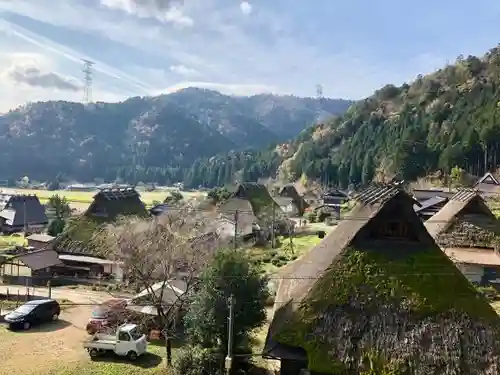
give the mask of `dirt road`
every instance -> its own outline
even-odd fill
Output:
[[[33,327],[30,331],[12,332],[3,327],[0,330],[0,364],[1,362],[0,375],[24,375],[47,374],[54,368],[63,363],[67,365],[80,361],[88,355],[82,348],[82,341],[86,338],[85,325],[92,310],[91,306],[78,306],[62,312],[59,322],[48,324],[38,327]]]
[[[65,299],[71,301],[76,304],[90,304],[94,303],[99,304],[113,298],[128,298],[128,296],[122,295],[117,295],[116,293],[100,292],[83,289],[73,289],[61,287],[53,287],[51,293],[51,298],[60,300]],[[14,295],[18,293],[21,295],[26,295],[26,287],[17,285],[12,285],[0,284],[0,294],[6,294],[8,289],[9,294]],[[34,292],[36,296],[44,297],[48,297],[49,293],[48,288],[37,287],[33,288],[29,287],[30,294]]]

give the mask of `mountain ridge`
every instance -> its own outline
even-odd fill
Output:
[[[175,182],[183,178],[185,168],[189,167],[196,159],[229,152],[262,148],[269,144],[283,142],[314,122],[317,109],[342,112],[350,105],[350,101],[326,99],[320,100],[288,96],[258,95],[247,97],[235,97],[221,94],[213,90],[185,89],[174,93],[151,97],[134,97],[118,103],[95,102],[87,105],[62,101],[37,102],[21,106],[0,116],[0,154],[4,163],[0,166],[0,175],[7,179],[26,175],[43,180],[54,179],[58,174],[85,181],[97,178],[111,180],[118,177],[127,180],[137,178],[147,181]]]

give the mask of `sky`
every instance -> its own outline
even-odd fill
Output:
[[[387,83],[401,84],[453,62],[458,55],[481,55],[498,44],[500,32],[500,4],[499,0],[453,1],[449,0],[408,2],[399,0],[247,0],[0,0],[0,113],[32,101],[49,100],[83,101],[83,58],[93,61],[92,101],[119,101],[131,96],[154,95],[171,92],[187,87],[207,88],[234,95],[251,95],[261,93],[293,94],[299,96],[315,96],[317,85],[322,85],[324,97],[362,99]]]

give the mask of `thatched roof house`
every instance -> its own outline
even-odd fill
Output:
[[[218,208],[218,212],[231,220],[235,220],[235,213],[238,212],[238,232],[242,235],[246,235],[251,234],[256,227],[264,228],[268,227],[274,214],[276,223],[286,216],[281,208],[273,199],[265,186],[257,183],[241,183],[238,187],[232,197],[225,202]]]
[[[46,215],[45,208],[40,202],[36,195],[12,195],[0,194],[0,230],[6,233],[12,233],[24,231],[25,226],[28,232],[39,232],[43,230],[48,223],[48,219]]]
[[[414,200],[406,193],[395,187],[372,187],[356,197],[356,204],[349,217],[341,222],[325,239],[301,259],[291,265],[278,286],[273,318],[269,329],[264,352],[265,357],[281,359],[281,374],[297,375],[301,368],[307,368],[314,374],[358,374],[371,369],[377,373],[388,373],[392,369],[394,373],[429,374],[494,374],[500,371],[499,317],[440,249],[425,228],[413,209]]]
[[[500,182],[497,177],[495,177],[492,173],[488,172],[482,177],[478,180],[474,186],[474,188],[478,190],[483,196],[495,196],[500,194]]]
[[[53,247],[58,251],[71,252],[91,253],[95,255],[99,255],[98,249],[96,249],[99,235],[103,224],[112,222],[121,216],[136,216],[147,217],[149,214],[140,198],[139,192],[132,188],[120,188],[118,189],[103,189],[96,194],[93,201],[83,216],[76,218],[69,223],[62,234],[55,239]]]
[[[459,267],[471,281],[479,282],[483,281],[484,267],[500,267],[500,256],[498,252],[500,248],[500,223],[476,190],[465,189],[456,193],[445,206],[425,223],[426,228],[446,254],[457,264],[468,265],[468,267]]]
[[[296,183],[297,184],[288,184],[281,187],[278,193],[279,196],[283,198],[288,198],[292,199],[293,203],[297,208],[298,216],[302,216],[307,208],[310,206],[304,198],[305,190],[300,184]],[[279,205],[279,201],[278,202]]]

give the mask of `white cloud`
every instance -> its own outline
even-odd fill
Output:
[[[99,0],[102,5],[111,9],[116,9],[124,11],[129,14],[144,18],[155,18],[163,22],[171,23],[183,27],[187,27],[192,26],[194,22],[192,18],[184,14],[179,3],[168,0]]]
[[[182,76],[195,76],[199,74],[200,73],[196,70],[185,66],[185,65],[180,64],[178,65],[173,65],[169,67],[170,71],[178,74]]]
[[[54,56],[55,55],[76,63],[82,64],[82,59],[90,60],[96,63],[93,68],[97,71],[107,76],[116,80],[122,81],[130,85],[140,89],[147,93],[150,88],[140,80],[135,77],[133,77],[124,72],[112,67],[96,58],[83,54],[64,46],[49,39],[36,34],[20,26],[0,18],[0,30],[3,30],[7,35],[14,36],[22,40],[38,47],[47,53]]]
[[[72,32],[57,42],[44,37],[43,28],[28,30],[12,22],[0,23],[0,27],[11,33],[11,37],[23,44],[14,51],[35,50],[57,60],[59,66],[65,65],[64,75],[81,75],[81,57],[95,61],[94,99],[102,100],[113,95],[120,97],[128,95],[150,95],[191,86],[204,87],[238,95],[265,92],[293,93],[297,95],[315,95],[315,84],[323,84],[325,96],[352,98],[356,99],[369,94],[375,89],[389,82],[398,83],[414,78],[421,71],[427,70],[442,58],[431,54],[394,62],[376,54],[357,55],[349,45],[343,49],[332,42],[330,48],[319,48],[316,41],[297,37],[297,25],[290,21],[286,12],[276,14],[263,5],[251,10],[252,16],[243,20],[244,3],[221,0],[193,0],[183,3],[164,0],[101,0],[101,6],[94,7],[87,0],[0,0],[0,21],[2,10],[13,12],[61,28],[61,37],[67,28]],[[183,24],[173,21],[176,12],[193,20],[192,27],[177,27]],[[77,35],[81,47],[73,46],[71,37]],[[82,53],[82,42],[88,37],[87,53]],[[256,7],[266,1],[248,0]]]
[[[3,90],[0,90],[0,114],[27,102],[33,102],[45,100],[60,100],[81,101],[82,97],[81,82],[73,76],[60,72],[55,61],[40,53],[28,53],[4,52],[0,54],[0,84]],[[96,93],[100,100],[113,101],[123,100],[125,96],[105,91],[98,87]],[[5,49],[12,49],[12,46],[1,45]]]
[[[246,15],[250,14],[251,13],[253,8],[251,4],[249,2],[245,1],[244,1],[240,3],[240,8],[242,13]]]

